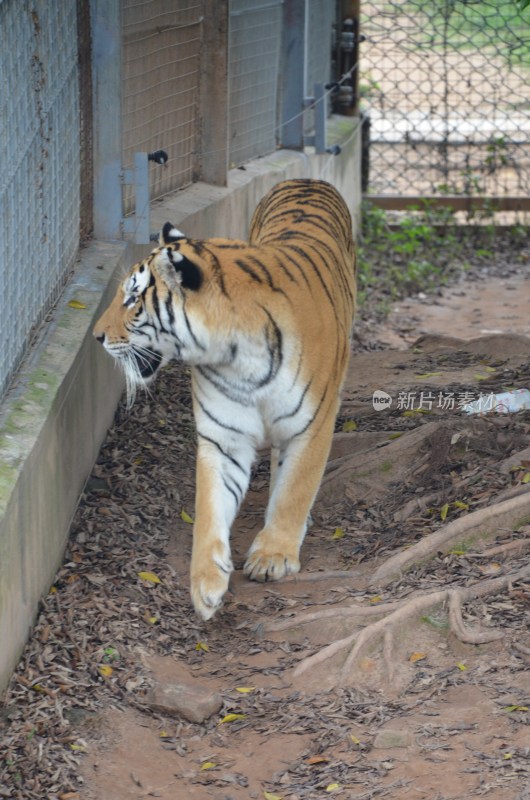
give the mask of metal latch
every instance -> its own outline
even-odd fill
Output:
[[[314,83],[314,97],[305,97],[304,102],[305,108],[314,108],[314,119],[315,133],[312,135],[304,135],[304,146],[314,146],[317,154],[330,153],[334,155],[340,154],[341,150],[340,145],[327,146],[326,136],[327,118],[327,106],[326,99],[328,90],[334,88],[334,84],[325,85],[322,83]]]
[[[134,187],[135,203],[135,210],[133,215],[121,218],[121,222],[123,233],[134,235],[135,244],[147,244],[152,240],[150,226],[149,165],[149,160],[164,166],[168,160],[168,154],[163,150],[158,150],[151,153],[139,152],[134,153],[134,165],[132,169],[122,170],[120,177],[122,185],[129,185]]]

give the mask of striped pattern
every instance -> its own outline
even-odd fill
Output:
[[[198,438],[196,504],[191,577],[192,600],[199,615],[206,620],[220,607],[232,568],[229,539],[231,525],[248,488],[251,467],[258,448],[271,446],[271,489],[264,527],[251,546],[244,571],[253,580],[276,579],[300,569],[299,554],[308,516],[327,461],[341,388],[348,361],[355,300],[355,257],[350,214],[340,195],[329,183],[312,180],[289,180],[276,185],[259,204],[252,219],[249,243],[225,239],[189,240],[169,223],[165,224],[159,245],[144,262],[135,266],[95,328],[95,335],[124,367],[131,403],[137,386],[146,383],[173,357],[184,361],[192,366],[192,390]]]

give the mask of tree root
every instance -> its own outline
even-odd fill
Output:
[[[370,587],[384,587],[399,577],[408,567],[413,564],[431,557],[440,550],[464,538],[498,530],[499,528],[512,526],[526,517],[530,518],[530,497],[527,493],[470,513],[447,524],[433,533],[425,537],[414,545],[389,558],[375,571],[370,580]]]
[[[497,592],[511,586],[514,582],[530,576],[530,565],[526,565],[519,571],[475,584],[469,587],[454,589],[449,588],[425,594],[419,594],[401,602],[364,608],[327,609],[323,611],[305,615],[300,615],[284,622],[282,628],[280,623],[270,624],[265,630],[279,630],[319,619],[331,617],[384,614],[383,618],[369,624],[363,630],[336,641],[301,661],[294,670],[294,677],[298,676],[352,645],[351,649],[341,670],[339,681],[343,683],[349,680],[358,661],[365,649],[383,636],[383,656],[389,679],[392,679],[395,660],[393,656],[393,633],[395,628],[417,614],[441,603],[449,603],[449,623],[451,631],[461,641],[474,644],[479,644],[496,640],[503,636],[502,632],[494,630],[472,630],[465,626],[462,617],[462,603]]]

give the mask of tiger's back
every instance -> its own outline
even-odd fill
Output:
[[[289,180],[276,185],[260,202],[253,216],[248,244],[227,239],[189,240],[167,224],[160,247],[136,266],[94,332],[112,354],[121,359],[127,346],[135,359],[149,361],[149,378],[172,356],[192,365],[192,389],[198,440],[195,519],[190,589],[196,611],[206,620],[220,607],[232,567],[229,543],[230,527],[245,494],[256,450],[266,444],[272,447],[270,496],[264,526],[249,550],[244,572],[253,580],[273,580],[300,569],[299,550],[305,534],[307,517],[319,487],[330,448],[350,347],[350,338],[355,302],[355,258],[350,214],[339,193],[328,183],[311,180]]]

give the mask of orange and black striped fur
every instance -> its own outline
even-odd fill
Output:
[[[211,618],[222,603],[232,569],[229,539],[231,526],[248,486],[251,467],[258,448],[271,446],[271,488],[264,526],[251,545],[244,569],[246,576],[257,581],[274,580],[300,569],[299,552],[305,533],[308,516],[326,465],[350,348],[350,337],[355,301],[355,260],[350,213],[338,192],[327,182],[303,179],[280,182],[259,203],[251,223],[249,242],[226,239],[189,240],[168,222],[161,233],[160,244],[145,260],[134,266],[98,323],[93,334],[125,369],[130,398],[136,385],[147,382],[173,357],[191,365],[193,399],[198,439],[195,516],[191,570],[191,595],[196,610],[203,619]]]

